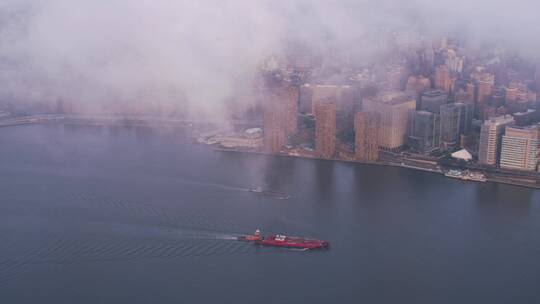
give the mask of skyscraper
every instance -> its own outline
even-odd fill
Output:
[[[511,105],[513,103],[517,101],[518,88],[511,85],[510,86],[506,88],[506,101],[507,105]]]
[[[378,113],[381,117],[381,127],[379,133],[379,144],[381,149],[391,151],[399,150],[405,145],[409,126],[412,114],[416,108],[416,101],[414,97],[402,92],[383,92],[375,97],[365,99],[363,105],[363,111],[368,112],[373,112]]]
[[[493,166],[497,165],[500,155],[502,137],[506,126],[510,126],[514,124],[514,119],[508,115],[495,117],[485,121],[481,128],[479,147],[479,163]]]
[[[336,108],[337,134],[341,134],[354,128],[355,91],[352,85],[320,85],[310,85],[312,92],[312,113],[315,113],[315,110],[318,104],[322,104],[333,103]]]
[[[264,111],[263,115],[264,133],[264,148],[267,153],[279,153],[283,147],[287,142],[287,137],[298,132],[298,110],[299,88],[292,86],[285,85],[283,86],[276,86],[269,89],[265,94],[263,107]]]
[[[465,57],[459,54],[453,49],[448,49],[446,53],[445,65],[449,68],[451,72],[460,74],[463,70],[464,63]]]
[[[422,76],[409,76],[406,86],[406,90],[411,91],[413,91],[419,94],[424,91],[429,89],[431,87],[431,83],[430,79]]]
[[[316,105],[315,114],[316,134],[315,136],[316,152],[319,157],[329,159],[334,157],[336,144],[336,105],[333,103],[319,103]]]
[[[405,70],[402,66],[398,65],[394,65],[396,66],[391,66],[387,72],[387,76],[388,88],[391,90],[398,90],[402,89],[402,82],[403,78],[405,75]]]
[[[506,106],[509,113],[522,112],[527,110],[532,103],[532,102],[536,101],[537,96],[534,92],[530,91],[526,84],[516,81],[511,81],[506,90]]]
[[[455,102],[472,103],[469,93],[466,91],[462,89],[456,92],[455,92],[454,96]]]
[[[279,153],[286,143],[286,135],[287,127],[286,118],[287,108],[285,103],[281,102],[279,98],[275,95],[267,97],[264,106],[264,131],[263,138],[264,148],[267,153]]]
[[[440,128],[441,132],[440,143],[442,149],[447,150],[457,146],[459,139],[459,134],[461,113],[460,108],[453,103],[447,104],[440,107],[440,113],[441,117],[440,122],[441,127]]]
[[[467,93],[469,97],[469,102],[473,103],[476,102],[476,87],[473,83],[469,82],[468,84],[467,82]]]
[[[440,128],[441,136],[440,140],[441,148],[446,149],[450,149],[458,145],[460,141],[460,135],[470,133],[472,128],[472,124],[474,105],[470,103],[451,103],[441,106],[440,113],[441,116],[440,121],[441,126]]]
[[[446,93],[450,93],[452,89],[453,83],[453,81],[450,74],[450,71],[446,65],[441,65],[436,68],[435,75],[435,88],[439,89],[445,92]]]
[[[470,103],[468,103],[456,102],[455,104],[460,110],[460,116],[459,133],[465,135],[466,135],[471,133],[473,128],[474,108],[474,104]]]
[[[354,100],[353,87],[346,85],[310,85],[312,92],[312,112],[310,113],[315,113],[315,111],[317,104],[331,102],[335,104],[337,113],[342,114],[349,113],[353,110],[354,106]]]
[[[279,98],[283,100],[279,101],[285,103],[286,113],[285,112],[286,118],[286,136],[292,135],[297,133],[298,129],[298,109],[299,91],[298,87],[290,86],[283,88]]]
[[[355,157],[358,161],[369,162],[373,162],[378,160],[379,146],[379,134],[381,119],[379,114],[374,112],[358,112],[355,116]]]
[[[441,115],[426,111],[418,111],[414,112],[409,135],[409,143],[410,147],[421,153],[427,153],[435,150],[439,148],[440,130],[440,116]]]
[[[489,73],[482,73],[478,81],[478,97],[477,102],[480,104],[484,104],[490,101],[490,100],[492,93],[494,82],[494,75],[493,75]]]
[[[422,93],[420,99],[420,110],[426,111],[438,114],[442,105],[447,104],[448,100],[447,94],[441,90],[429,90]]]
[[[312,113],[313,108],[312,104],[313,100],[313,91],[312,86],[308,84],[305,84],[300,87],[299,94],[300,94],[299,99],[299,112],[306,114],[307,113]]]
[[[501,158],[500,163],[501,168],[510,169],[532,171],[536,170],[538,163],[538,146],[539,148],[538,135],[539,132],[538,127],[507,127],[505,133],[502,138]]]
[[[492,95],[490,103],[494,108],[498,108],[502,106],[504,106],[505,100],[505,92],[504,88],[498,87],[492,89]]]

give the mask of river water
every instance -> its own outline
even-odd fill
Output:
[[[540,192],[508,185],[465,183],[436,175],[404,169],[213,151],[207,147],[192,144],[184,130],[110,127],[83,127],[51,125],[0,128],[0,303],[389,303],[538,303],[540,299]],[[267,233],[282,233],[330,240],[330,250],[306,252],[274,248],[262,248],[233,240],[237,235],[252,232],[257,228]],[[258,196],[246,190],[255,186],[289,194],[289,200]]]

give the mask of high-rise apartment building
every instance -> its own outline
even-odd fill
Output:
[[[477,102],[480,104],[484,104],[490,101],[490,100],[492,93],[494,82],[494,75],[489,73],[482,73],[478,80],[478,95]]]
[[[299,90],[299,112],[305,114],[309,113],[313,113],[312,105],[313,99],[313,91],[311,86],[307,84],[306,85],[302,85]]]
[[[506,127],[514,125],[514,118],[508,115],[502,116],[494,117],[484,122],[481,128],[478,157],[481,164],[494,166],[498,164],[500,153],[502,138]]]
[[[406,86],[406,90],[415,92],[418,94],[431,88],[431,83],[430,79],[422,76],[409,76]]]
[[[350,85],[306,85],[303,87],[309,87],[312,92],[311,106],[313,115],[318,104],[333,103],[336,108],[337,134],[343,134],[353,129],[354,125],[355,102],[358,98],[357,94],[361,92],[356,91],[354,87]]]
[[[378,113],[381,117],[381,125],[379,135],[379,145],[381,149],[392,151],[401,149],[406,143],[407,136],[409,125],[411,121],[412,115],[416,108],[416,101],[414,97],[403,92],[395,91],[390,92],[383,92],[374,97],[366,98],[363,103],[363,111],[368,112],[373,112]]]
[[[268,93],[265,99],[264,106],[264,115],[263,119],[264,127],[264,148],[267,153],[279,153],[287,142],[287,137],[298,132],[298,103],[299,93],[297,87],[288,86],[284,87],[273,88],[274,94]]]
[[[354,109],[354,91],[352,86],[346,85],[310,85],[308,84],[304,87],[309,87],[312,92],[311,96],[312,96],[311,104],[312,108],[311,113],[315,113],[315,109],[319,103],[326,103],[331,102],[336,105],[336,110],[338,114],[342,114],[351,113]]]
[[[509,113],[522,112],[527,110],[537,98],[536,93],[530,90],[525,83],[516,81],[511,81],[506,90],[506,107]]]
[[[358,161],[369,162],[373,162],[378,160],[379,152],[379,133],[381,121],[381,118],[379,114],[374,112],[357,112],[355,116],[355,157]]]
[[[510,86],[506,88],[506,103],[510,105],[511,104],[517,101],[518,89],[519,88],[512,86]]]
[[[500,167],[506,169],[510,169],[532,171],[536,170],[538,163],[538,151],[539,146],[538,137],[539,132],[538,127],[507,127],[505,133],[502,138],[502,142],[500,163]]]
[[[472,103],[470,95],[463,89],[456,92],[455,92],[454,96],[455,102]]]
[[[473,83],[469,82],[468,84],[467,82],[467,93],[469,98],[469,102],[473,103],[476,102],[476,87]]]
[[[264,113],[263,124],[264,122],[263,138],[264,150],[268,153],[279,153],[286,143],[287,139],[286,135],[287,127],[286,119],[287,115],[287,108],[285,103],[279,101],[280,99],[276,96],[268,97],[264,105]]]
[[[439,89],[445,92],[446,93],[450,93],[452,89],[453,84],[453,80],[451,76],[449,68],[445,65],[441,65],[436,68],[435,75],[435,88]]]
[[[439,148],[440,132],[440,116],[441,115],[426,111],[416,111],[413,115],[409,136],[409,146],[419,152],[424,153],[431,152]]]
[[[492,97],[491,95],[490,105],[495,108],[500,108],[498,107],[504,106],[505,102],[505,92],[504,88],[499,87],[495,87],[492,91]]]
[[[459,109],[460,113],[460,117],[459,132],[461,134],[466,135],[471,133],[473,128],[474,108],[474,104],[468,103],[456,102],[455,104]]]
[[[316,133],[315,137],[316,151],[318,157],[329,159],[333,158],[335,154],[336,140],[336,105],[333,103],[318,103],[315,110],[315,115]]]
[[[299,92],[299,88],[294,86],[284,87],[278,98],[283,99],[279,102],[285,103],[286,113],[285,112],[286,118],[286,122],[285,123],[287,136],[295,134],[298,132],[298,110]]]
[[[459,139],[459,128],[460,112],[458,108],[453,104],[447,104],[440,107],[440,113],[441,117],[440,121],[441,127],[440,126],[441,132],[440,144],[443,149],[449,149],[456,146]]]
[[[460,74],[463,70],[465,57],[461,55],[460,55],[453,49],[448,49],[446,53],[445,65],[449,68],[451,72]]]
[[[402,82],[405,75],[405,68],[399,65],[394,65],[396,66],[391,66],[387,72],[387,77],[388,89],[393,90],[401,90],[402,88]]]

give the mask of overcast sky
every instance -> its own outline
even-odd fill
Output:
[[[458,30],[477,44],[494,41],[511,48],[530,58],[535,58],[540,52],[540,23],[538,19],[540,0],[441,0],[353,0],[331,1],[303,0],[47,0],[0,0],[0,97],[21,101],[49,101],[61,99],[88,105],[110,102],[130,103],[135,100],[152,102],[159,100],[164,103],[189,103],[195,113],[222,112],[226,109],[222,100],[243,91],[248,85],[258,64],[270,54],[281,54],[288,42],[300,42],[316,52],[327,52],[327,60],[338,60],[344,51],[367,59],[374,49],[368,42],[374,40],[374,28],[399,28],[419,30],[433,36]]]

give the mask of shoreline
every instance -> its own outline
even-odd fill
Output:
[[[41,124],[54,124],[77,125],[100,126],[137,126],[154,127],[167,125],[184,126],[188,126],[192,124],[185,121],[164,120],[157,124],[153,121],[143,119],[126,122],[126,121],[115,120],[108,123],[103,123],[103,121],[86,119],[87,117],[76,119],[54,115],[40,119],[26,117],[19,120],[15,120],[0,122],[0,128],[23,126]],[[287,153],[272,154],[261,151],[216,147],[211,145],[199,143],[194,143],[204,145],[218,152],[229,152],[282,157],[339,162],[344,163],[377,166],[395,167],[424,172],[434,174],[445,175],[444,169],[437,169],[425,168],[418,166],[408,165],[403,162],[399,163],[382,161],[374,162],[363,162],[355,160],[334,158],[330,159],[321,158],[314,156],[302,155]],[[533,184],[531,179],[521,178],[522,180],[515,180],[520,178],[515,178],[504,176],[505,172],[500,173],[487,171],[479,168],[473,169],[482,172],[490,183],[510,185],[532,189],[540,190],[540,179],[536,179],[536,184]],[[451,178],[458,181],[467,182],[484,183],[477,181],[467,181],[456,178]],[[519,174],[519,172],[511,172],[514,174]],[[526,179],[532,182],[522,181]]]
[[[354,160],[340,159],[335,158],[327,159],[316,157],[298,155],[281,153],[277,154],[273,154],[260,151],[254,151],[235,149],[214,147],[211,149],[218,152],[241,153],[259,155],[272,156],[288,158],[296,158],[310,160],[328,161],[352,164],[368,165],[375,166],[394,167],[434,174],[445,176],[444,170],[436,170],[403,164],[387,162],[362,162]],[[521,187],[531,189],[540,190],[540,185],[519,181],[500,178],[490,176],[487,174],[487,182],[460,180],[462,179],[446,177],[448,178],[466,183],[488,183],[501,184]]]

